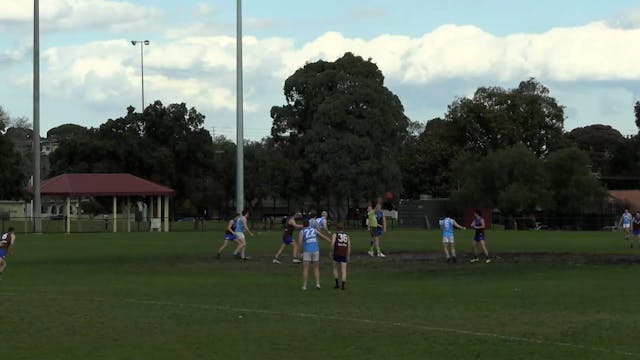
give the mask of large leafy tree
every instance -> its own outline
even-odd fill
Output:
[[[343,57],[333,62],[319,61],[305,65],[286,80],[284,90],[287,104],[272,108],[272,136],[291,160],[291,164],[301,175],[302,181],[307,187],[308,194],[318,202],[322,199],[335,199],[336,203],[348,198],[362,199],[374,197],[385,191],[399,192],[401,188],[401,173],[396,158],[406,134],[409,122],[399,98],[384,86],[384,76],[375,64],[347,52]]]
[[[589,156],[593,171],[606,176],[620,172],[621,169],[616,169],[612,167],[612,160],[616,153],[622,150],[625,139],[619,131],[607,125],[601,125],[598,124],[574,129],[567,134],[567,137],[576,144],[578,148],[582,150]]]
[[[192,108],[187,108],[185,103],[164,105],[158,100],[141,114],[129,107],[125,116],[115,119],[110,119],[97,128],[89,129],[85,132],[74,127],[57,128],[56,134],[61,134],[62,139],[58,148],[52,155],[52,175],[67,172],[129,172],[171,187],[177,192],[175,203],[180,208],[188,209],[189,214],[203,214],[208,208],[208,202],[213,196],[208,190],[214,176],[215,151],[210,133],[203,128],[204,116]]]
[[[548,89],[534,79],[530,79],[520,83],[517,88],[508,90],[497,87],[482,87],[477,90],[472,98],[461,98],[454,101],[449,107],[445,119],[451,122],[457,144],[463,145],[465,149],[477,153],[486,154],[490,151],[504,148],[519,144],[523,144],[538,157],[542,157],[563,145],[562,138],[564,119],[564,110],[550,94]]]
[[[545,187],[545,180],[542,160],[538,159],[524,144],[518,144],[511,147],[493,151],[483,157],[466,155],[459,157],[453,166],[457,190],[453,192],[453,197],[464,206],[477,207],[498,208],[508,215],[530,214],[539,206],[543,206],[548,202],[549,194]]]
[[[0,106],[0,194],[0,198],[5,200],[10,199],[23,199],[25,195],[26,176],[21,165],[21,155],[15,150],[12,142],[6,134],[6,125],[10,123],[10,117]]]
[[[584,152],[577,148],[573,147],[556,151],[550,155],[545,161],[545,168],[547,176],[548,186],[552,193],[552,201],[549,208],[558,214],[577,214],[587,212],[596,212],[601,209],[605,199],[605,192],[601,185],[591,172],[590,161],[588,155]]]
[[[635,105],[634,105],[635,123],[639,130],[640,130],[640,101],[636,101]]]

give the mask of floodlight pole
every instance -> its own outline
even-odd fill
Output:
[[[131,43],[135,47],[139,42],[140,44],[141,68],[141,92],[142,106],[140,112],[143,113],[145,108],[144,91],[144,64],[143,49],[144,45],[149,45],[151,41],[147,40],[132,40]]]
[[[32,139],[33,173],[33,182],[32,187],[34,199],[32,212],[33,220],[33,233],[42,233],[41,210],[41,185],[40,162],[40,80],[39,57],[39,0],[34,0],[34,20],[33,43],[33,134]]]
[[[242,39],[242,11],[241,0],[237,0],[237,69],[237,92],[236,97],[237,103],[236,109],[237,131],[237,143],[236,150],[237,159],[236,174],[236,208],[238,213],[242,213],[244,209],[244,161],[243,152],[244,148],[243,129],[243,84]]]

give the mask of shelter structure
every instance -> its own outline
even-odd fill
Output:
[[[124,200],[127,232],[131,232],[131,196],[145,196],[150,198],[151,217],[162,223],[164,232],[169,232],[169,197],[174,195],[175,191],[169,188],[127,173],[98,173],[94,174],[64,174],[43,181],[41,185],[41,196],[65,197],[65,232],[70,233],[70,222],[71,198],[87,196],[98,197],[112,197],[112,210],[113,232],[117,232],[117,214],[119,199]],[[154,212],[153,202],[157,196],[157,205]]]
[[[640,210],[640,190],[610,190],[609,193],[610,197],[620,202],[625,206],[629,207],[631,208],[627,209],[633,212]]]

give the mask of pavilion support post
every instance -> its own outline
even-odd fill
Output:
[[[127,197],[126,208],[126,217],[127,231],[128,233],[131,232],[131,227],[130,210],[131,206],[130,197]]]
[[[158,221],[162,221],[162,202],[161,200],[162,198],[159,194],[157,197],[157,215],[156,217],[160,220]],[[160,223],[160,227],[159,231],[161,232],[162,230],[162,226]]]
[[[117,196],[114,196],[113,199],[112,219],[113,223],[113,232],[116,233],[117,231]]]
[[[65,200],[65,215],[64,219],[65,223],[65,233],[69,234],[70,232],[70,219],[71,211],[70,213],[71,205],[71,200],[70,196],[67,196]]]
[[[151,219],[155,217],[154,206],[154,200],[153,196],[150,196],[149,203],[149,207],[147,215],[147,221],[151,222]]]
[[[165,232],[169,232],[169,196],[165,196],[164,203],[164,230]]]

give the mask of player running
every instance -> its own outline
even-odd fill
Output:
[[[473,263],[479,261],[477,254],[477,244],[479,243],[484,253],[485,257],[485,263],[489,263],[491,262],[488,251],[486,247],[485,238],[485,222],[479,209],[474,212],[474,219],[471,224],[471,228],[475,229],[474,239],[472,243],[472,250],[474,258],[469,261]]]
[[[631,228],[632,216],[628,209],[625,209],[625,210],[620,220],[619,225],[622,225],[625,240],[629,240],[630,246],[632,249],[633,247],[633,242],[630,236],[631,234]]]
[[[286,222],[282,239],[282,243],[279,249],[275,255],[272,262],[277,264],[281,264],[279,257],[284,250],[286,246],[291,245],[293,246],[293,263],[300,263],[301,261],[298,257],[298,247],[297,243],[293,239],[293,233],[295,229],[300,229],[304,227],[296,222],[296,218],[298,218],[302,215],[298,214],[294,214],[289,217]]]
[[[462,229],[465,230],[466,228],[460,225],[453,219],[449,217],[447,217],[439,221],[442,230],[443,236],[443,245],[444,251],[446,258],[447,263],[456,262],[456,255],[454,239],[454,228]]]
[[[234,232],[238,241],[242,241],[243,245],[240,249],[239,247],[240,253],[238,254],[234,254],[235,258],[239,258],[242,260],[249,260],[250,258],[246,256],[246,244],[247,246],[246,239],[244,232],[246,231],[253,236],[254,235],[249,228],[247,222],[247,218],[249,214],[248,210],[244,209],[241,216],[237,216],[234,221]]]
[[[378,257],[386,257],[386,255],[381,252],[380,245],[380,240],[383,232],[386,232],[386,220],[383,212],[381,209],[381,204],[379,201],[373,209],[370,205],[367,209],[368,219],[368,225],[371,237],[370,248],[368,252],[369,256],[373,257],[376,253]],[[374,254],[374,247],[377,252]]]
[[[332,241],[322,233],[318,231],[316,227],[310,225],[310,220],[306,218],[303,222],[303,229],[299,232],[298,241],[299,247],[303,249],[303,269],[302,273],[303,283],[302,290],[307,290],[307,283],[309,267],[310,263],[313,263],[316,282],[316,288],[320,290],[320,281],[319,262],[320,258],[319,251],[318,236],[330,242]]]
[[[334,289],[340,288],[345,291],[347,278],[347,264],[349,260],[351,251],[351,243],[348,235],[344,231],[344,224],[338,224],[336,228],[336,233],[332,235],[331,246],[331,256],[333,259],[333,272],[335,283]],[[341,277],[339,275],[338,265],[340,267]],[[341,279],[341,287],[339,281],[340,277]]]
[[[640,210],[637,210],[632,222],[632,228],[633,228],[632,232],[634,236],[635,236],[639,246],[640,246]],[[631,243],[633,242],[631,239]]]
[[[236,213],[234,217],[229,220],[224,236],[224,241],[220,248],[218,249],[216,257],[217,259],[221,258],[223,250],[231,243],[237,240],[237,245],[234,251],[234,257],[237,257],[240,251],[246,244],[245,239],[238,239],[234,230],[235,226],[235,221],[241,214]]]
[[[14,228],[10,227],[7,232],[3,234],[0,238],[0,281],[2,278],[3,273],[7,265],[6,258],[11,247],[15,242],[15,233]]]

